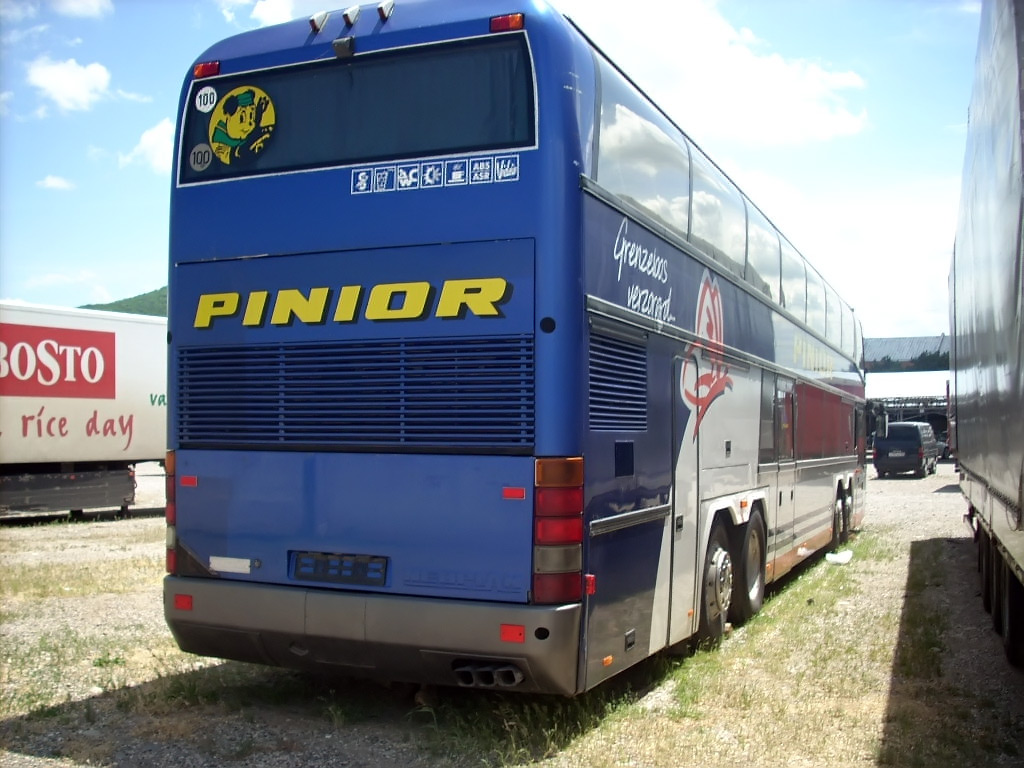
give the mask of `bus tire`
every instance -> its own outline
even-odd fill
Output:
[[[743,624],[759,612],[762,606],[765,592],[765,572],[766,552],[764,527],[760,513],[755,509],[751,514],[748,522],[744,527],[744,534],[734,580],[730,609],[730,619],[737,625]]]
[[[842,539],[842,523],[844,514],[843,509],[844,505],[842,492],[838,491],[834,500],[833,510],[832,535],[829,550],[835,552],[840,546]]]
[[[849,540],[852,526],[853,504],[853,494],[851,489],[844,493],[843,500],[843,514],[842,527],[840,537],[840,544],[846,544]]]
[[[1007,562],[1003,561],[1001,569],[1001,596],[1000,607],[1003,645],[1007,659],[1013,666],[1020,667],[1024,666],[1024,588]]]
[[[715,523],[709,538],[703,571],[698,640],[700,645],[711,647],[718,645],[725,633],[734,580],[732,561],[728,547],[728,539],[722,526]]]

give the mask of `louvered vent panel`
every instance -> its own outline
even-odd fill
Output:
[[[532,447],[534,436],[534,372],[532,339],[528,336],[477,339],[413,340],[377,343],[341,342],[182,349],[179,355],[178,429],[180,446],[188,448],[209,447],[343,449],[365,447],[516,449]]]
[[[643,431],[647,429],[647,356],[645,347],[594,334],[591,338],[589,365],[589,426],[592,431]]]

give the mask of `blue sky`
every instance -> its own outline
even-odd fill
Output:
[[[980,3],[960,0],[580,0],[554,0],[714,158],[858,311],[867,336],[933,335],[948,331],[947,278],[954,234]],[[181,81],[196,57],[212,42],[239,31],[310,14],[331,3],[323,0],[0,0],[0,298],[67,306],[125,298],[166,285],[167,218],[173,127]],[[920,304],[887,298],[898,285],[913,287]]]

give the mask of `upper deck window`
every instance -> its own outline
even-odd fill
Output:
[[[194,81],[185,106],[179,161],[179,182],[184,184],[403,158],[422,157],[529,146],[535,143],[534,88],[529,53],[523,35],[505,35],[486,39],[415,48]]]
[[[690,207],[690,171],[689,149],[681,134],[626,80],[603,59],[599,59],[601,70],[601,119],[596,181],[609,191],[632,203],[645,209],[663,224],[675,230],[684,238],[688,235]]]

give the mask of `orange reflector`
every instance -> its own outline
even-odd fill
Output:
[[[578,486],[583,486],[583,457],[571,457],[569,458],[537,458],[535,464],[535,483],[537,487]]]
[[[220,61],[211,61],[194,64],[193,77],[197,79],[218,75],[220,71]]]
[[[602,658],[602,665],[605,667],[611,666],[614,661],[614,657],[610,655]]]
[[[193,608],[193,598],[191,595],[183,594],[174,594],[174,608],[177,610],[191,611]]]
[[[164,467],[166,475],[172,476],[176,474],[176,455],[175,451],[168,451],[165,456],[165,462]]]
[[[522,487],[504,487],[502,490],[502,498],[508,500],[526,500],[526,488]]]
[[[197,476],[182,476],[180,479],[180,483],[182,487],[189,487],[193,488],[198,486],[198,480]]]
[[[524,28],[525,16],[522,12],[495,17],[490,18],[490,29],[491,33],[514,31],[522,30]]]
[[[520,643],[525,643],[525,625],[500,624],[500,638],[501,642]]]
[[[746,500],[742,500],[741,499],[740,504],[741,509],[746,509],[750,503]]]

